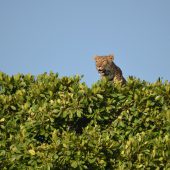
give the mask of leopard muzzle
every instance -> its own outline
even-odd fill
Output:
[[[98,69],[99,74],[102,76],[108,76],[110,73],[110,71],[105,69]]]

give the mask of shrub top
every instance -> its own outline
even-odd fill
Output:
[[[122,86],[116,85],[106,80],[101,80],[94,84],[89,88],[86,84],[81,82],[81,76],[67,77],[58,77],[58,74],[52,73],[49,74],[45,73],[36,77],[29,74],[25,75],[21,74],[10,76],[4,73],[0,72],[0,162],[0,169],[97,169],[157,169],[162,168],[166,169],[170,166],[168,162],[170,138],[169,139],[170,123],[170,85],[167,81],[163,83],[160,79],[154,83],[149,83],[133,77],[129,77],[126,85]]]

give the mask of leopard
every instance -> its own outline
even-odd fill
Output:
[[[94,59],[96,63],[96,68],[101,77],[101,78],[105,78],[104,77],[108,79],[108,80],[113,82],[114,84],[118,84],[122,85],[126,84],[126,80],[123,76],[122,70],[114,63],[114,55],[110,55],[100,56],[96,55],[94,58]]]

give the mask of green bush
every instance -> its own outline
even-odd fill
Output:
[[[40,169],[44,170],[57,169],[108,169],[130,170],[139,169],[149,169],[154,170],[170,168],[169,158],[170,148],[170,83],[159,80],[154,83],[150,83],[131,77],[129,77],[125,86],[114,85],[106,80],[101,80],[96,83],[90,88],[84,83],[81,83],[81,77],[78,76],[58,78],[58,74],[51,73],[49,74],[45,73],[36,77],[28,74],[27,75],[19,74],[12,76],[7,75],[4,73],[0,72],[0,169],[5,170],[25,170]]]

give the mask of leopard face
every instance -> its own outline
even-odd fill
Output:
[[[99,73],[101,76],[102,77],[108,77],[109,79],[113,77],[112,74],[113,56],[96,56],[95,58],[96,64],[96,68]]]

